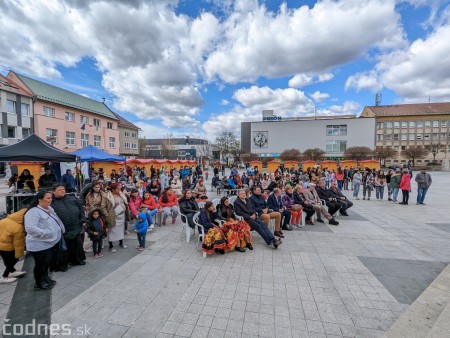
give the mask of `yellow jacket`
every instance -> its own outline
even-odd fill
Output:
[[[0,251],[15,251],[15,257],[20,258],[24,256],[25,238],[25,233],[23,227],[24,214],[27,208],[25,208],[17,212],[7,216],[8,217],[0,221]]]

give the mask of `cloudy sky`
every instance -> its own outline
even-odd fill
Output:
[[[365,105],[373,105],[376,91],[382,93],[382,104],[414,102],[438,102],[450,100],[450,5],[448,0],[322,0],[178,0],[103,0],[2,0],[0,4],[0,72],[6,74],[9,69],[56,85],[100,101],[104,97],[111,108],[141,127],[147,138],[163,137],[169,133],[175,136],[205,136],[211,139],[225,130],[240,132],[240,121],[260,120],[262,109],[275,109],[275,114],[285,117],[319,114],[359,114]]]

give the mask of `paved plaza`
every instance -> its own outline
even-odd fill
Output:
[[[428,205],[416,205],[414,188],[407,206],[395,204],[386,200],[355,201],[349,217],[338,216],[339,226],[318,223],[286,233],[279,250],[272,249],[254,232],[254,251],[234,252],[205,258],[196,249],[196,240],[187,243],[181,232],[181,222],[156,229],[147,236],[148,245],[146,251],[140,252],[135,249],[137,242],[134,236],[127,236],[128,248],[110,254],[106,249],[104,258],[94,260],[89,252],[86,266],[72,267],[67,273],[54,273],[58,285],[50,292],[34,292],[32,275],[33,260],[28,256],[23,263],[29,274],[16,285],[0,285],[0,316],[16,323],[26,323],[34,318],[41,323],[70,324],[72,329],[88,327],[91,337],[215,337],[382,337],[386,332],[450,262],[449,173],[431,173],[433,182],[425,201]],[[350,197],[351,191],[344,191]]]

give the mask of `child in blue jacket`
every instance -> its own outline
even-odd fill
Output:
[[[145,250],[146,236],[148,228],[147,215],[145,212],[141,212],[139,215],[137,220],[134,226],[134,230],[137,235],[138,241],[139,241],[139,245],[137,248],[141,251]]]

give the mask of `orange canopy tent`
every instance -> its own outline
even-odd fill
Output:
[[[300,164],[296,161],[290,160],[286,161],[284,163],[285,168],[290,169],[293,167],[296,169],[298,169],[299,165]]]
[[[257,160],[254,160],[249,162],[249,166],[252,168],[257,167],[259,171],[262,171],[262,162]]]
[[[302,164],[302,170],[305,171],[309,168],[313,168],[316,164],[316,161],[308,160],[307,161],[303,161]]]
[[[363,160],[365,161],[360,161],[360,167],[363,168],[368,168],[378,170],[380,169],[380,165],[378,160]]]
[[[344,160],[340,161],[340,164],[341,168],[345,168],[347,166],[349,168],[351,167],[356,168],[357,166],[357,161],[353,160]]]
[[[279,161],[277,161],[273,160],[275,161],[269,161],[267,164],[267,171],[270,173],[274,173],[280,165],[282,163]]]
[[[336,171],[338,166],[336,161],[328,160],[326,160],[321,162],[321,168],[323,169],[328,168],[329,171],[334,170]]]

